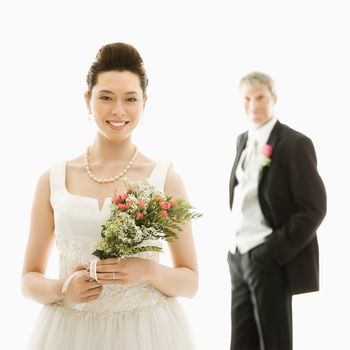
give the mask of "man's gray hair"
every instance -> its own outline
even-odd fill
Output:
[[[263,85],[267,86],[273,96],[276,96],[276,89],[275,84],[272,78],[268,75],[264,73],[257,71],[253,71],[241,78],[239,86],[240,90],[242,88],[243,84],[248,83],[252,85]]]

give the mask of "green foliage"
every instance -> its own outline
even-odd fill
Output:
[[[186,201],[182,199],[175,199],[155,190],[153,186],[146,182],[141,183],[137,182],[126,181],[127,193],[116,197],[112,198],[111,211],[111,216],[102,226],[101,237],[96,250],[92,253],[100,259],[115,258],[122,258],[147,251],[161,251],[161,248],[153,245],[149,241],[161,240],[172,241],[177,238],[177,232],[182,230],[182,225],[190,220],[198,218],[203,215],[199,213],[196,213],[191,205]]]

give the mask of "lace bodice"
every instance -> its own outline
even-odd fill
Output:
[[[96,248],[96,243],[100,238],[101,226],[110,216],[110,198],[106,198],[104,205],[101,209],[98,208],[97,199],[74,195],[68,192],[65,185],[66,162],[54,164],[50,172],[51,194],[51,202],[54,212],[56,243],[59,255],[59,261],[60,277],[68,277],[76,266],[83,263],[87,263],[96,257],[91,255]],[[105,285],[101,297],[93,302],[85,304],[75,304],[67,302],[59,302],[67,307],[88,312],[110,314],[117,311],[125,311],[135,309],[143,310],[142,308],[158,302],[165,296],[147,283],[140,283],[120,286],[112,285]],[[148,181],[154,185],[158,191],[163,191],[168,168],[168,164],[162,163],[157,163]],[[137,257],[159,261],[159,252],[143,252],[134,256]],[[151,245],[162,246],[162,241],[150,241]]]

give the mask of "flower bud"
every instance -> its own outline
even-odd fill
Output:
[[[268,158],[271,157],[272,153],[272,146],[270,144],[266,144],[263,146],[262,153],[263,155]]]
[[[168,210],[170,207],[171,206],[169,202],[162,202],[160,205],[160,207],[164,210]]]
[[[112,203],[116,204],[116,205],[120,203],[121,199],[120,196],[116,196],[118,197],[113,197],[112,199]]]
[[[125,211],[127,209],[125,204],[120,204],[119,203],[118,208],[120,211]]]
[[[167,211],[164,210],[160,212],[159,215],[161,217],[168,217],[168,215]]]
[[[135,215],[136,220],[141,220],[143,218],[143,214],[140,212],[136,212]]]

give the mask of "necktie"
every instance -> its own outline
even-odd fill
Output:
[[[258,141],[254,140],[248,145],[247,149],[244,161],[243,160],[242,166],[243,170],[245,170],[249,168],[256,156],[257,150],[257,142]]]

